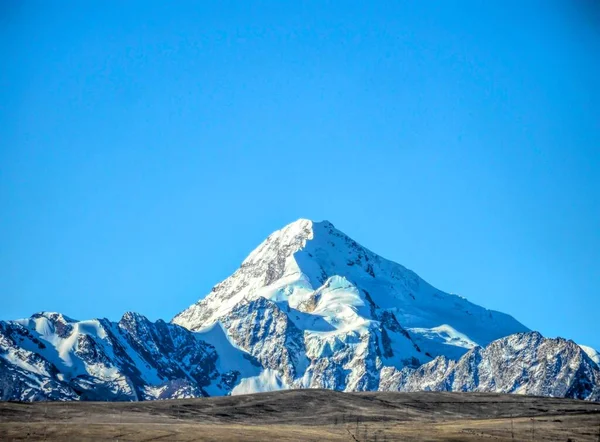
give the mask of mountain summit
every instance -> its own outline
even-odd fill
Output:
[[[445,293],[433,287],[407,268],[385,259],[365,248],[336,228],[329,221],[317,222],[301,219],[273,233],[250,254],[233,275],[215,286],[205,298],[176,316],[172,322],[193,330],[200,330],[226,316],[236,305],[263,297],[284,308],[302,311],[302,321],[291,319],[299,328],[308,332],[315,331],[307,319],[326,324],[334,331],[345,334],[351,330],[360,333],[374,321],[381,321],[381,316],[392,318],[408,331],[412,339],[422,351],[416,356],[424,363],[430,355],[457,358],[476,345],[485,346],[495,339],[515,333],[529,331],[526,327],[508,315],[480,307],[458,296]]]
[[[273,233],[246,258],[233,275],[216,285],[207,296],[173,318],[172,323],[152,322],[137,313],[126,313],[117,324],[106,319],[78,321],[56,313],[42,313],[17,321],[0,321],[0,400],[140,400],[249,393],[290,388],[325,388],[343,391],[391,390],[484,391],[570,397],[600,401],[600,372],[598,352],[563,339],[548,339],[528,329],[509,315],[479,307],[463,298],[440,291],[403,266],[380,257],[335,228],[329,221],[317,222],[301,219]]]

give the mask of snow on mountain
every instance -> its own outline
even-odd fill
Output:
[[[582,399],[587,400],[600,401],[600,369],[576,343],[561,338],[553,339],[544,338],[537,332],[515,334],[498,340],[483,348],[477,347],[469,351],[456,362],[441,356],[417,369],[407,369],[399,370],[389,367],[385,369],[385,381],[380,383],[379,389],[386,391],[471,391],[509,393]]]
[[[252,252],[233,275],[215,286],[206,297],[175,317],[173,322],[193,330],[201,330],[216,323],[221,324],[235,343],[271,368],[278,365],[287,384],[296,387],[322,387],[349,390],[374,389],[379,381],[378,372],[383,365],[396,367],[417,366],[439,355],[458,358],[475,346],[487,344],[498,337],[529,330],[510,316],[474,305],[463,298],[437,290],[406,268],[383,258],[363,247],[325,221],[318,223],[301,219],[272,234]],[[237,318],[235,324],[241,331],[231,327],[232,315]],[[248,330],[254,330],[254,338],[249,337]],[[260,325],[272,319],[267,328]],[[267,311],[271,313],[265,317],[260,315]],[[301,355],[293,361],[293,354]]]
[[[249,394],[259,392],[264,392],[284,390],[289,389],[289,385],[286,384],[277,370],[266,368],[259,375],[245,378],[236,386],[235,386],[231,392],[232,395],[236,395]]]
[[[238,380],[239,374],[234,371],[219,371],[216,365],[218,357],[214,347],[200,340],[187,329],[160,321],[153,323],[141,315],[127,312],[117,324],[104,319],[84,321],[77,321],[57,313],[42,312],[24,320],[0,322],[0,399],[39,400],[56,399],[115,400],[131,400],[207,396],[207,388],[214,394],[227,394]],[[228,347],[221,345],[221,350],[225,352]]]
[[[288,304],[293,309],[308,301],[331,278],[348,281],[343,292],[347,299],[334,298],[327,304],[321,303],[319,312],[310,312],[329,321],[337,321],[335,328],[361,328],[370,318],[368,305],[365,311],[360,311],[361,306],[365,307],[365,291],[379,308],[394,313],[399,322],[410,329],[428,345],[433,335],[438,335],[433,353],[442,354],[447,346],[463,347],[464,343],[456,344],[453,334],[439,333],[436,328],[445,327],[468,337],[471,342],[484,345],[501,336],[528,329],[508,315],[479,307],[458,296],[448,294],[434,288],[405,267],[384,259],[358,244],[326,221],[318,223],[301,219],[272,234],[252,252],[233,275],[214,287],[209,295],[175,317],[172,321],[191,329],[198,329],[215,322],[241,301],[261,297]]]
[[[590,347],[584,345],[580,345],[580,346],[583,350],[590,358],[592,360],[597,364],[600,366],[600,353],[596,350]]]
[[[479,307],[464,298],[437,290],[407,268],[376,255],[333,227],[332,223],[299,220],[272,234],[249,255],[234,274],[215,286],[206,297],[177,315],[169,325],[163,321],[152,322],[137,313],[126,313],[117,324],[104,319],[79,322],[57,313],[42,313],[23,320],[0,322],[0,399],[35,400],[138,400],[237,394],[293,388],[325,388],[343,391],[398,390],[486,391],[573,397],[600,401],[600,368],[596,351],[562,339],[545,339],[506,314]]]

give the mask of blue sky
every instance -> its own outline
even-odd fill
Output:
[[[4,57],[0,74],[0,319],[24,317],[41,310],[60,311],[75,318],[107,317],[116,321],[127,309],[166,320],[209,292],[212,286],[233,272],[247,254],[271,232],[298,218],[326,219],[367,247],[410,268],[438,288],[461,295],[486,307],[504,311],[548,336],[563,336],[600,349],[600,64],[600,15],[591,2],[378,2],[368,6],[363,2],[190,2],[27,2],[7,1],[0,6],[0,48]]]

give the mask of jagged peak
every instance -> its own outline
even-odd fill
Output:
[[[270,234],[259,246],[254,249],[242,263],[242,267],[246,267],[260,262],[274,260],[281,260],[305,249],[310,242],[314,246],[320,245],[327,248],[333,247],[335,242],[341,241],[356,250],[365,252],[372,256],[376,255],[358,244],[344,233],[336,229],[334,225],[329,221],[325,220],[317,222],[309,219],[301,218]]]
[[[62,314],[63,313],[46,311],[42,311],[31,315],[32,319],[44,317],[45,318],[52,321],[60,321],[66,323],[75,323],[79,321]]]
[[[247,266],[265,259],[271,259],[276,256],[279,257],[288,256],[304,248],[307,242],[314,239],[316,230],[320,232],[333,229],[333,225],[328,221],[315,222],[309,219],[301,218],[272,233],[257,247],[253,250],[243,262],[241,266]]]
[[[506,338],[500,338],[503,339],[510,338],[511,336],[521,338],[532,339],[536,340],[543,339],[543,335],[539,332],[534,330],[535,331],[531,331],[516,333],[510,336],[504,337]]]
[[[534,348],[544,343],[553,345],[562,346],[569,348],[575,352],[589,357],[591,361],[595,362],[594,358],[587,353],[581,346],[571,339],[567,339],[560,337],[553,338],[543,336],[539,331],[529,331],[514,334],[500,338],[492,342],[487,348],[492,348],[498,346],[508,346],[518,348]]]
[[[126,311],[123,315],[120,321],[119,320],[120,323],[125,321],[126,322],[151,322],[147,317],[139,313],[131,311]]]
[[[306,218],[299,218],[299,219],[290,223],[283,227],[280,231],[285,230],[302,230],[306,228],[313,229],[311,228],[319,226],[326,227],[335,227],[329,220],[316,221]]]
[[[320,232],[335,229],[334,225],[330,222],[326,220],[320,221],[315,221],[305,218],[301,218],[286,225],[270,234],[263,243],[273,243],[276,239],[285,244],[292,242],[299,242],[298,239],[306,240],[313,240],[316,229]]]
[[[281,309],[277,303],[262,296],[258,296],[257,298],[246,300],[237,304],[232,310],[232,312],[236,313],[248,311],[271,310],[278,313],[281,312]]]
[[[527,331],[525,332],[520,332],[505,336],[497,339],[491,342],[488,347],[505,346],[515,346],[515,345],[528,347],[539,343],[542,341],[550,339],[551,338],[546,338],[540,333],[536,331]],[[483,349],[484,347],[477,346],[473,349]]]

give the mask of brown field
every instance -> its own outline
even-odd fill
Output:
[[[65,403],[0,403],[0,440],[62,440],[92,441],[103,440],[136,441],[309,441],[422,441],[466,441],[483,440],[506,441],[600,441],[600,404],[574,400],[506,395],[470,393],[342,393],[323,390],[294,390],[241,396],[128,403],[73,402]]]

